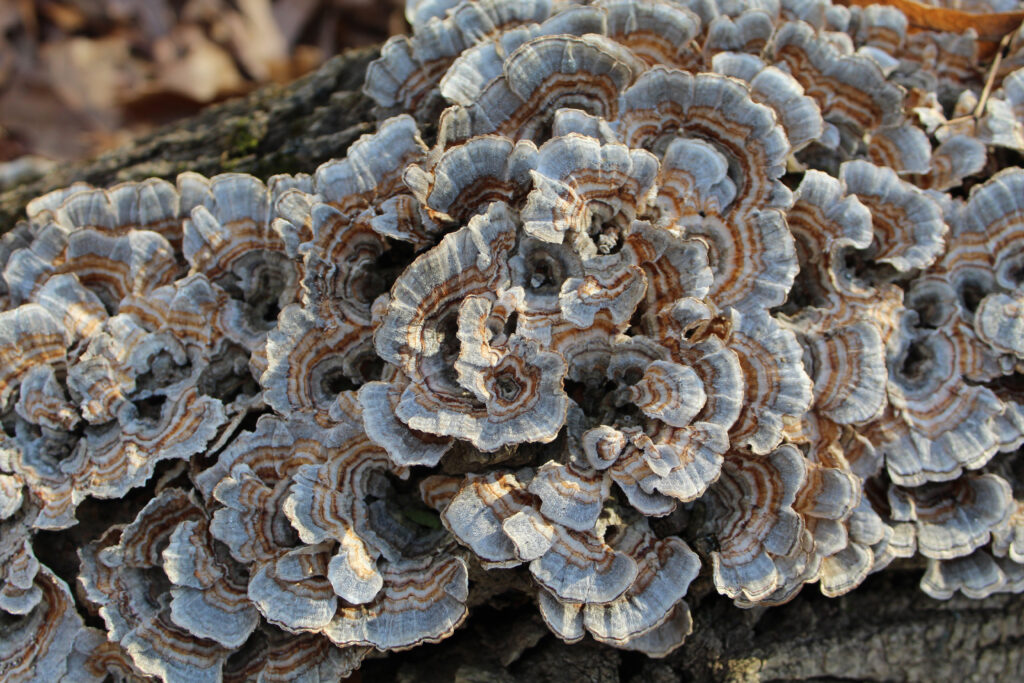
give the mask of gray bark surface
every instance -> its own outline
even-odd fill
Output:
[[[442,643],[366,660],[358,676],[367,681],[497,683],[578,681],[648,683],[676,681],[871,680],[945,681],[1024,681],[1024,595],[997,595],[981,601],[958,597],[943,602],[930,599],[918,589],[921,568],[901,568],[873,576],[852,594],[836,599],[823,598],[815,585],[808,586],[788,605],[744,611],[714,592],[706,569],[686,597],[694,617],[694,632],[680,649],[661,661],[587,641],[570,646],[549,634],[529,596],[517,588],[527,585],[505,570],[483,592],[492,596],[476,607],[456,635]],[[0,194],[0,232],[22,217],[27,200],[80,179],[100,186],[153,176],[171,179],[180,171],[191,170],[210,175],[226,171],[246,172],[265,178],[276,173],[312,172],[324,160],[342,156],[351,142],[375,128],[369,100],[359,92],[365,67],[376,55],[373,49],[348,52],[291,85],[266,87],[246,97],[209,108],[197,116],[137,140],[133,144],[88,161],[65,166],[44,177]]]

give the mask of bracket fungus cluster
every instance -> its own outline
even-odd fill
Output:
[[[570,643],[585,637],[659,657],[678,647],[693,629],[687,591],[698,575],[741,607],[784,603],[809,583],[829,597],[846,593],[897,558],[921,557],[923,591],[936,598],[1024,590],[1024,322],[1024,170],[1002,162],[1024,147],[1024,70],[999,77],[983,111],[968,123],[954,117],[983,95],[974,34],[906,33],[906,18],[891,7],[847,8],[821,0],[482,0],[409,2],[413,34],[390,39],[368,71],[364,92],[378,104],[379,127],[310,175],[157,178],[100,190],[79,184],[36,199],[0,245],[0,679],[54,681],[150,676],[169,681],[313,681],[345,677],[368,655],[444,640],[465,621],[484,576],[526,592],[553,633]],[[37,537],[84,524],[76,576],[62,576],[36,557]]]

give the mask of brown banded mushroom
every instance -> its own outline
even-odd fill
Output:
[[[827,0],[599,0],[595,2],[411,0],[406,7],[414,33],[390,39],[368,70],[364,92],[376,103],[377,128],[306,176],[180,175],[100,189],[79,183],[31,201],[22,222],[0,241],[0,669],[11,680],[132,678],[314,681],[350,675],[372,648],[384,653],[448,638],[488,596],[488,580],[500,569],[563,641],[585,638],[658,658],[675,650],[694,627],[686,595],[695,578],[745,608],[783,603],[814,581],[827,597],[846,593],[897,558],[925,557],[924,592],[942,598],[1024,590],[1024,557],[1014,451],[1023,443],[1024,174],[999,147],[1024,150],[1024,80],[1011,53],[985,93],[976,35],[917,31],[895,9],[834,6]],[[33,545],[71,526],[87,497],[91,543],[81,551],[81,597],[103,622],[83,629],[79,607]]]

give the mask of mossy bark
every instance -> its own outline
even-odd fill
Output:
[[[743,610],[715,593],[706,572],[694,584],[687,599],[694,615],[694,631],[682,648],[661,661],[586,641],[567,646],[548,632],[524,588],[528,583],[509,569],[487,578],[480,594],[491,596],[473,609],[466,625],[445,642],[369,659],[357,676],[365,681],[554,682],[575,681],[657,683],[673,681],[866,680],[1024,680],[1024,595],[998,595],[981,601],[957,597],[946,602],[929,599],[917,588],[920,568],[891,569],[873,577],[852,594],[836,599],[824,599],[813,584],[783,607]],[[170,178],[187,169],[210,175],[224,171],[248,172],[264,178],[280,172],[309,172],[326,159],[343,156],[351,141],[375,128],[369,101],[359,91],[365,68],[376,52],[361,49],[333,59],[316,72],[289,85],[264,88],[247,97],[209,108],[199,115],[95,159],[71,165],[0,195],[0,231],[11,227],[30,198],[80,179],[100,186],[152,176]]]
[[[313,73],[285,86],[269,86],[240,99],[209,107],[200,114],[143,137],[128,145],[93,159],[60,166],[48,175],[0,194],[0,232],[6,232],[18,218],[24,217],[24,206],[29,200],[46,192],[80,180],[99,186],[156,176],[171,180],[186,169],[209,175],[227,171],[250,173],[265,178],[277,173],[309,172],[330,158],[343,156],[349,145],[361,135],[374,130],[370,100],[359,91],[366,66],[377,54],[377,49],[361,49],[334,58]]]

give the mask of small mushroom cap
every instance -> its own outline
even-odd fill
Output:
[[[470,547],[485,567],[512,567],[521,564],[512,541],[503,529],[503,522],[517,513],[530,508],[534,498],[527,490],[516,474],[496,472],[483,476],[469,474],[462,488],[451,500],[441,514],[442,523],[462,543]]]
[[[928,172],[931,166],[931,145],[926,134],[919,128],[909,123],[904,123],[898,126],[884,128],[873,133],[868,146],[868,159],[877,166],[891,168],[899,174],[920,174]]]
[[[658,169],[658,160],[648,152],[613,143],[603,144],[596,139],[575,134],[550,139],[540,147],[535,168],[531,173],[535,188],[527,197],[521,213],[525,232],[539,240],[560,243],[567,231],[587,232],[592,221],[599,218],[608,220],[620,214],[629,222],[652,201],[654,194],[654,184]]]
[[[725,459],[721,476],[712,488],[716,515],[712,523],[720,549],[712,553],[715,584],[719,592],[731,597],[741,597],[748,602],[757,602],[770,596],[780,585],[781,577],[773,557],[786,556],[796,548],[803,530],[802,520],[792,507],[805,476],[806,468],[803,457],[795,447],[784,444],[768,456],[752,457],[735,453]]]
[[[165,573],[175,586],[171,590],[171,620],[177,625],[198,637],[214,640],[227,648],[240,648],[259,623],[259,614],[248,600],[245,583],[236,581],[217,565],[212,553],[211,541],[205,521],[182,521],[171,535],[162,555]]]
[[[294,631],[308,630],[319,631],[324,630],[334,617],[338,604],[338,598],[331,584],[324,576],[327,570],[328,552],[324,546],[303,546],[279,555],[275,560],[254,563],[248,587],[248,597],[268,622],[287,630]]]
[[[873,229],[878,247],[874,259],[891,265],[901,272],[930,266],[942,251],[948,227],[944,221],[940,206],[926,194],[899,178],[892,169],[876,166],[866,161],[852,161],[842,164],[839,174],[840,180],[871,212]]]
[[[469,612],[464,602],[468,595],[468,571],[464,561],[455,557],[429,557],[386,564],[383,570],[384,588],[374,601],[365,605],[352,607],[340,607],[333,620],[325,629],[326,635],[335,643],[341,645],[372,645],[381,651],[406,649],[422,643],[437,642],[449,636],[465,619]]]
[[[990,389],[981,385],[962,386],[965,370],[977,362],[977,354],[962,333],[952,335],[942,330],[927,330],[920,334],[906,335],[890,342],[888,395],[893,411],[887,411],[877,427],[881,439],[876,442],[885,454],[890,477],[899,485],[915,486],[928,481],[945,481],[956,478],[964,468],[975,469],[985,464],[997,450],[999,443],[994,418],[1004,411],[1004,406]]]
[[[582,470],[572,465],[562,465],[553,461],[540,466],[527,489],[542,501],[539,510],[547,519],[577,531],[588,531],[595,527],[604,503],[610,492],[608,479],[598,472]]]
[[[630,393],[633,401],[647,415],[675,427],[685,427],[703,408],[706,398],[700,378],[692,369],[673,363],[662,361],[655,361],[648,366],[639,382],[630,387]]]
[[[1020,295],[1012,296],[1001,293],[995,293],[984,298],[975,312],[975,328],[980,340],[1002,353],[1008,353],[1018,357],[1024,357],[1024,344],[1021,340],[1024,335],[1024,323],[1020,320],[1024,314],[1024,303]]]
[[[596,5],[606,11],[607,19],[607,35],[624,46],[649,65],[663,64],[681,67],[692,67],[697,65],[698,57],[693,41],[701,31],[701,20],[696,14],[680,6],[653,2],[634,2],[627,0],[602,0]]]
[[[926,557],[943,560],[962,557],[990,540],[992,531],[1007,523],[1012,512],[1013,497],[1008,482],[995,474],[965,475],[953,482],[927,485],[910,489],[894,486],[889,489],[889,502],[892,507],[892,517],[898,521],[912,521],[916,523],[918,550]]]
[[[635,561],[629,556],[612,548],[591,532],[577,532],[558,525],[552,525],[553,536],[550,548],[542,555],[530,563],[530,571],[539,583],[564,601],[586,603],[606,603],[616,599],[626,591],[636,578],[638,569]]]
[[[47,569],[42,569],[37,575],[34,584],[40,592],[40,599],[35,608],[23,616],[4,615],[4,624],[0,631],[0,671],[6,680],[21,682],[39,682],[59,680],[65,675],[76,635],[84,626],[75,608],[72,596],[66,584]]]
[[[807,336],[805,343],[812,359],[814,402],[815,409],[839,424],[865,423],[879,416],[886,405],[887,372],[882,338],[877,327],[872,322],[862,321],[844,327]]]
[[[745,399],[739,418],[730,430],[730,441],[737,446],[749,446],[754,453],[766,454],[782,442],[783,420],[787,417],[795,417],[807,411],[812,399],[812,386],[803,365],[803,351],[793,333],[763,311],[752,311],[742,314],[733,313],[733,329],[728,345],[737,355],[744,371]]]
[[[450,450],[454,442],[451,438],[441,438],[411,429],[397,418],[395,411],[402,394],[403,386],[385,382],[370,382],[360,387],[358,394],[365,429],[368,437],[387,452],[393,463],[398,466],[413,466],[417,465],[436,466],[444,454]]]
[[[979,550],[963,557],[947,560],[929,559],[928,568],[920,583],[922,590],[933,598],[940,599],[950,599],[957,590],[972,599],[982,599],[995,593],[1004,592],[1020,593],[1024,588],[1024,568],[1020,565],[1002,558],[993,558],[989,553]]]
[[[775,32],[767,51],[778,63],[785,64],[789,71],[818,104],[826,121],[851,126],[856,130],[870,131],[879,127],[900,123],[903,92],[897,85],[887,82],[881,70],[872,59],[857,55],[843,55],[823,35],[819,36],[810,25],[799,21],[782,23]]]

